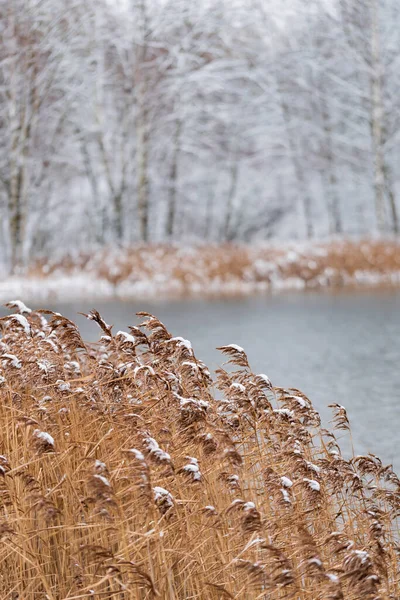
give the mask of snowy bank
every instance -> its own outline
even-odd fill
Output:
[[[109,299],[117,297],[123,299],[146,299],[161,295],[170,297],[193,296],[226,296],[243,295],[271,291],[353,287],[400,287],[400,243],[393,241],[364,241],[360,242],[336,241],[325,244],[317,243],[288,244],[284,247],[277,245],[242,246],[234,245],[188,247],[170,246],[152,246],[103,251],[90,255],[81,255],[72,259],[67,257],[60,261],[37,263],[22,275],[4,278],[0,284],[0,300],[4,301],[12,297],[21,297],[44,301],[61,298],[66,301],[79,299],[94,300]]]

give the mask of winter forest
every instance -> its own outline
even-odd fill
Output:
[[[400,122],[400,3],[394,0],[71,0],[0,0],[1,53],[0,58],[0,263],[15,266],[44,255],[145,242],[249,242],[276,238],[305,239],[341,234],[360,236],[376,233],[387,235],[398,234]]]

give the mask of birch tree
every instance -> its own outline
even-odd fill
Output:
[[[359,95],[368,114],[367,119],[369,124],[373,167],[373,180],[376,217],[378,229],[382,233],[386,232],[388,216],[387,198],[390,206],[391,227],[394,232],[398,232],[398,222],[396,201],[390,171],[390,163],[387,150],[389,137],[397,133],[389,127],[392,105],[389,109],[386,99],[391,83],[391,73],[393,57],[393,48],[384,48],[385,41],[382,37],[383,23],[388,17],[392,3],[388,2],[382,3],[377,0],[341,0],[340,4],[342,21],[347,43],[347,48],[359,70],[358,81],[361,89],[353,91]]]
[[[43,216],[51,184],[51,174],[56,160],[55,149],[59,151],[64,144],[61,135],[71,97],[67,91],[68,77],[64,70],[68,56],[69,28],[65,13],[54,11],[50,2],[35,0],[16,0],[14,3],[1,3],[1,22],[3,43],[0,62],[1,126],[3,140],[0,158],[0,178],[3,194],[6,198],[10,262],[12,270],[24,262],[28,248],[26,236],[28,229],[28,218],[31,213]],[[70,65],[70,75],[74,66]]]

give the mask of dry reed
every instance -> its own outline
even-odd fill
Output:
[[[323,287],[338,288],[346,286],[400,286],[400,245],[398,241],[369,240],[351,241],[344,240],[325,243],[319,242],[299,244],[249,246],[229,244],[184,248],[177,246],[148,246],[120,249],[116,252],[111,250],[102,250],[92,255],[82,254],[48,262],[38,262],[29,269],[28,277],[42,280],[83,275],[110,284],[116,288],[122,296],[141,296],[154,295],[154,291],[159,289],[165,295],[200,294],[239,294],[260,290],[293,287],[319,288]]]
[[[399,536],[400,482],[394,472],[373,455],[344,458],[334,433],[324,430],[310,400],[298,390],[274,387],[265,375],[252,373],[244,350],[233,344],[221,348],[228,362],[213,381],[205,365],[196,356],[188,340],[172,336],[155,316],[141,313],[142,325],[116,334],[95,310],[87,316],[98,324],[103,334],[98,345],[86,345],[73,322],[51,311],[30,311],[20,302],[8,303],[14,314],[1,319],[0,360],[0,597],[5,600],[151,599],[267,599],[326,600],[355,599],[386,600],[399,598]],[[333,404],[335,429],[348,434],[349,424],[344,408]]]

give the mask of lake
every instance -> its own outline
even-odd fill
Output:
[[[400,459],[398,447],[398,431],[400,424],[400,292],[368,292],[364,291],[335,293],[293,293],[245,298],[217,300],[184,300],[96,303],[96,307],[108,323],[114,324],[114,332],[139,322],[134,313],[143,310],[156,314],[173,334],[183,336],[192,342],[196,355],[212,369],[223,363],[223,358],[215,347],[234,342],[246,349],[253,371],[266,373],[276,386],[299,388],[308,395],[327,425],[331,415],[328,403],[340,403],[347,408],[352,427],[355,449],[358,454],[373,452],[385,462],[392,462],[400,471]],[[84,339],[91,341],[98,339],[97,325],[76,314],[94,308],[91,302],[64,303],[48,304],[49,308],[56,310],[79,323]],[[39,308],[33,302],[31,307]]]

